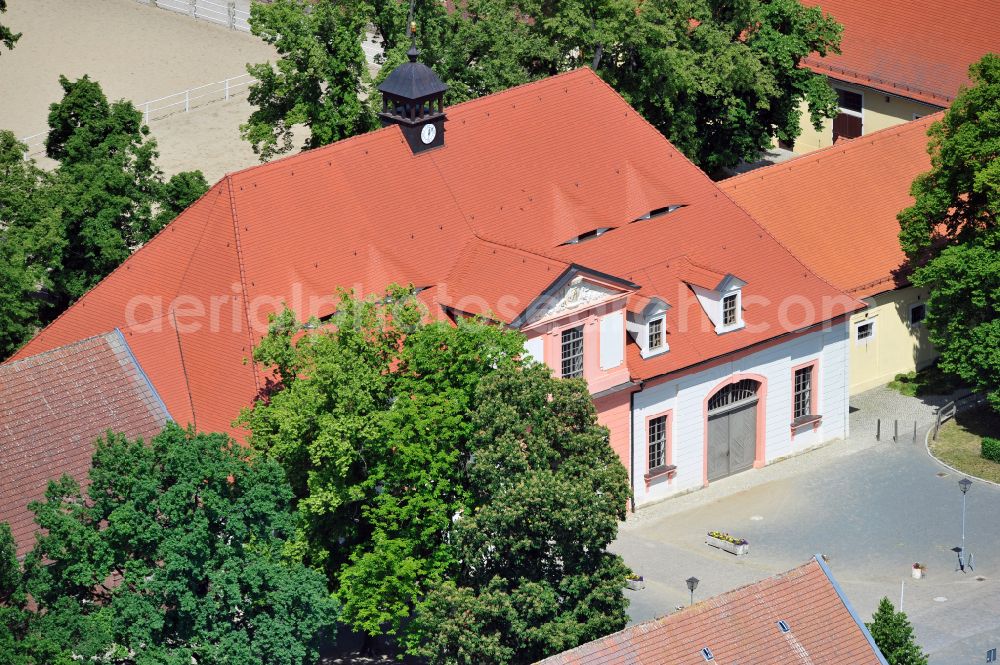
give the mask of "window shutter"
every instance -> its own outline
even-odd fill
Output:
[[[542,335],[525,341],[525,355],[540,363],[544,363],[543,339]]]
[[[619,311],[605,316],[600,320],[600,363],[601,369],[605,370],[617,367],[623,362],[624,344],[624,322],[622,312]]]

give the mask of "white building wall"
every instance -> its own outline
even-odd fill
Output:
[[[634,467],[633,489],[637,506],[657,501],[705,485],[705,411],[707,398],[726,380],[740,374],[762,375],[766,380],[766,390],[763,394],[763,411],[758,411],[758,418],[764,416],[764,464],[801,451],[830,440],[848,436],[848,406],[847,355],[848,325],[846,321],[827,330],[819,330],[720,365],[646,388],[634,396],[634,409],[632,414]],[[818,428],[800,431],[793,437],[791,429],[793,368],[815,360],[819,362],[813,389],[817,391],[817,403],[822,419]],[[648,469],[646,419],[670,411],[670,463],[676,466],[676,472],[671,478],[661,477],[648,481],[644,477]]]

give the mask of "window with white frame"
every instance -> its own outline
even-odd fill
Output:
[[[583,326],[564,330],[561,335],[561,377],[566,378],[577,378],[583,376]]]
[[[795,370],[794,375],[793,410],[793,419],[801,418],[810,414],[812,401],[812,390],[813,366],[808,366]]]
[[[648,469],[652,470],[666,465],[666,435],[667,415],[651,418],[648,422]]]
[[[648,323],[647,332],[648,347],[649,351],[654,351],[660,349],[664,343],[664,318],[660,317],[652,320]]]
[[[919,325],[926,317],[926,307],[925,303],[916,303],[909,306],[909,321],[910,325]]]
[[[856,325],[855,332],[856,343],[861,344],[867,344],[873,340],[875,332],[875,320],[870,320],[861,322]]]
[[[722,308],[722,324],[726,327],[735,326],[738,322],[738,293],[727,294],[723,299]]]

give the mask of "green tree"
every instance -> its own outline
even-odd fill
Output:
[[[21,33],[14,33],[6,26],[0,23],[0,42],[8,49],[12,49],[21,36]],[[0,13],[5,13],[7,10],[7,0],[0,0]]]
[[[249,452],[223,435],[195,433],[172,424],[148,443],[109,433],[97,446],[86,492],[70,476],[50,483],[44,500],[30,505],[41,531],[25,562],[26,589],[38,605],[30,626],[53,653],[34,662],[71,662],[70,653],[87,660],[95,656],[126,663],[313,663],[318,659],[317,640],[332,629],[337,611],[320,573],[283,559],[284,540],[294,529],[291,495],[280,466],[266,459],[251,460]]]
[[[409,635],[414,608],[425,602],[447,604],[434,590],[451,589],[465,601],[480,603],[481,588],[496,578],[496,594],[511,606],[503,630],[489,638],[500,652],[525,655],[569,644],[621,626],[624,616],[624,566],[602,548],[612,540],[629,493],[624,469],[608,444],[606,430],[594,424],[594,411],[584,384],[554,381],[542,367],[524,364],[522,335],[487,322],[422,323],[424,312],[409,290],[393,286],[382,299],[357,300],[345,292],[329,325],[312,322],[303,328],[289,310],[274,319],[270,334],[260,343],[254,359],[273,370],[276,382],[268,395],[241,416],[254,447],[283,464],[296,494],[301,518],[298,541],[291,547],[307,564],[324,568],[343,607],[342,620],[366,633],[396,635],[413,651],[432,640],[435,628],[422,628],[418,638]],[[461,577],[466,548],[491,549],[513,553],[505,568],[491,569],[484,579]],[[535,431],[534,435],[502,449],[509,456],[521,443],[543,446],[527,460],[503,460],[486,443],[500,434],[501,425],[514,432]],[[494,462],[509,462],[508,475],[520,471],[525,486],[505,493],[487,467]],[[503,525],[528,514],[529,509],[556,511],[550,516],[528,520],[534,530],[504,531]],[[503,411],[504,392],[517,387],[542,401],[521,400],[518,410]],[[546,627],[521,632],[512,615],[534,602],[538,602],[529,618]],[[475,514],[482,532],[475,543],[457,530]],[[476,609],[487,622],[498,622],[489,603]],[[551,463],[552,472],[528,464]],[[492,379],[496,374],[508,378],[510,386]],[[494,430],[484,431],[488,421],[498,419]],[[517,579],[534,570],[522,586]],[[455,639],[474,639],[466,632]]]
[[[1000,108],[1000,56],[990,53],[969,68],[973,86],[963,89],[942,119],[929,128],[931,170],[917,177],[910,190],[916,202],[899,214],[901,244],[913,268],[911,283],[929,289],[926,324],[930,339],[940,354],[940,367],[985,392],[994,408],[1000,410],[1000,222]]]
[[[275,68],[268,62],[248,66],[248,72],[258,80],[250,86],[249,101],[257,107],[241,130],[242,135],[264,161],[276,154],[291,150],[295,125],[304,125],[310,131],[305,143],[306,148],[323,145],[375,128],[375,116],[360,96],[370,79],[361,45],[370,16],[367,4],[357,0],[277,0],[272,3],[254,3],[251,8],[250,25],[253,33],[275,47],[279,55]]]
[[[26,148],[10,131],[2,130],[0,134],[0,358],[6,358],[34,334],[41,323],[42,294],[50,285],[49,272],[59,266],[64,246],[60,210],[48,203],[48,190],[51,180],[49,175],[24,156]]]
[[[474,430],[469,480],[474,497],[470,509],[457,516],[454,537],[461,564],[454,580],[431,591],[418,608],[413,630],[414,652],[437,664],[532,662],[624,628],[627,604],[623,591],[628,570],[620,558],[607,551],[625,511],[629,490],[626,471],[609,445],[607,430],[597,424],[595,411],[585,382],[554,380],[548,368],[535,364],[524,367],[504,366],[481,381],[471,419]]]
[[[749,0],[735,4],[718,0],[524,0],[468,0],[459,11],[448,11],[443,3],[417,3],[415,11],[421,57],[450,86],[446,102],[456,103],[585,65],[592,67],[691,159],[711,173],[718,174],[742,160],[752,161],[777,138],[791,141],[799,134],[800,106],[804,101],[814,125],[836,112],[836,97],[825,79],[798,65],[802,58],[814,52],[822,55],[839,48],[841,26],[817,8],[804,7],[796,0]],[[393,0],[321,0],[318,5],[368,17],[384,50],[382,77],[405,58],[407,5]],[[261,129],[286,137],[282,151],[292,148],[287,128],[271,110],[281,105],[270,103],[260,108]],[[294,16],[308,12],[309,2],[284,0],[280,10],[259,9],[283,16],[283,26],[310,27]],[[357,42],[364,37],[360,33],[325,58],[361,64]],[[316,76],[319,69],[286,60],[290,70]],[[345,91],[352,109],[362,88],[347,90],[341,81],[336,90]],[[345,135],[314,135],[308,146],[316,146]],[[314,39],[323,39],[323,34],[313,30]],[[364,82],[356,73],[350,82]]]
[[[174,213],[207,189],[203,176],[197,171],[178,174],[164,186],[161,172],[156,165],[156,142],[142,123],[142,114],[128,101],[108,102],[99,84],[85,76],[73,82],[60,76],[64,99],[50,106],[46,154],[59,162],[53,184],[52,202],[60,208],[67,248],[59,265],[51,274],[56,302],[47,316],[51,319],[92,287],[158,231]]]
[[[251,429],[251,444],[285,465],[303,517],[299,552],[308,564],[324,567],[343,606],[343,621],[372,635],[397,631],[419,597],[442,581],[455,563],[447,538],[452,516],[469,503],[464,468],[472,426],[466,417],[480,379],[504,363],[513,362],[523,345],[518,334],[480,323],[421,325],[422,309],[408,290],[393,287],[382,301],[354,299],[344,292],[330,326],[298,338],[294,314],[287,311],[272,322],[272,331],[255,352],[256,361],[275,368],[281,382],[274,393],[244,413],[243,421]]]
[[[866,624],[877,646],[890,665],[927,665],[928,661],[927,657],[916,643],[911,626],[905,613],[901,611],[897,612],[889,599],[884,597],[880,601],[878,609],[873,615],[872,622]]]
[[[175,174],[161,186],[158,193],[159,207],[152,224],[154,232],[160,230],[209,190],[209,185],[201,170],[180,172]]]

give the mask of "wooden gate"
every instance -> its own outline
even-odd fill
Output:
[[[759,382],[747,379],[726,386],[718,391],[709,401],[708,412],[708,479],[711,481],[749,469],[753,466],[756,449],[757,411]]]

